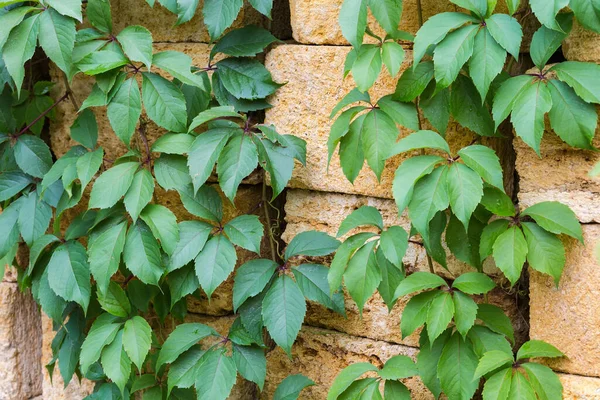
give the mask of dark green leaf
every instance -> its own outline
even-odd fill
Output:
[[[310,379],[300,374],[296,374],[287,376],[279,385],[275,391],[273,396],[273,400],[297,400],[300,393],[304,388],[315,385],[315,383]]]
[[[313,256],[324,256],[333,253],[340,246],[340,242],[325,233],[316,231],[307,231],[299,234],[294,237],[285,250],[285,261],[296,255]]]
[[[246,58],[226,58],[216,64],[219,78],[223,85],[231,94],[237,98],[247,99],[251,100],[264,98],[274,93],[281,85],[273,81],[270,72],[257,60]]]
[[[164,272],[162,263],[162,259],[159,246],[150,229],[143,221],[139,220],[130,227],[125,241],[123,257],[126,266],[139,280],[147,284],[153,285],[157,285]]]
[[[243,0],[206,0],[203,7],[204,21],[207,27],[211,39],[214,40],[218,38],[234,21],[243,5]]]
[[[223,282],[224,282],[233,271],[237,260],[235,249],[229,240],[221,234],[210,239],[195,259],[196,274],[201,285],[206,294],[210,298],[215,289]]]
[[[145,109],[149,117],[160,126],[168,130],[175,132],[186,132],[187,115],[185,99],[180,89],[176,87],[173,83],[158,75],[151,73],[143,73],[142,92],[142,96]]]

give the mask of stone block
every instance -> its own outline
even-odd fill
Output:
[[[275,125],[280,133],[296,135],[307,141],[307,167],[297,166],[288,186],[294,188],[367,195],[377,197],[392,198],[392,183],[396,167],[409,156],[405,154],[389,158],[380,183],[366,164],[353,184],[349,182],[342,172],[337,151],[333,156],[328,170],[327,163],[327,141],[333,120],[329,118],[332,109],[355,86],[351,77],[343,79],[344,61],[350,47],[332,46],[279,45],[267,54],[265,64],[272,74],[275,81],[286,82],[269,100],[274,107],[266,111],[265,123]],[[470,144],[475,137],[472,133],[452,122],[449,127],[446,138],[454,152]],[[374,101],[380,97],[394,92],[396,81],[384,70],[371,92]],[[406,60],[400,70],[407,69],[413,52],[406,50]],[[495,140],[494,146],[500,148],[510,146],[507,140]],[[408,130],[401,128],[400,136],[408,134]]]
[[[575,375],[559,374],[559,377],[563,386],[563,398],[566,400],[600,400],[600,379]]]
[[[566,354],[565,358],[547,361],[549,365],[557,371],[588,376],[600,377],[600,316],[597,303],[600,296],[600,268],[594,250],[600,240],[600,225],[583,225],[585,246],[570,238],[564,240],[567,250],[566,265],[558,289],[551,278],[533,271],[530,276],[530,335],[532,339],[543,340],[552,344]]]
[[[291,360],[279,347],[267,355],[267,379],[260,399],[272,399],[274,391],[282,380],[293,374],[302,374],[313,380],[317,385],[305,389],[300,395],[299,399],[324,400],[335,378],[343,369],[351,364],[359,362],[370,362],[380,367],[391,357],[397,355],[405,355],[414,359],[418,350],[410,347],[356,337],[333,331],[304,326],[300,333],[296,342],[292,349],[292,356]],[[424,386],[419,378],[410,378],[404,382],[412,390],[412,399],[433,399],[432,395]]]
[[[567,60],[600,63],[600,34],[596,33],[581,26],[575,18],[572,30],[563,43],[562,50],[564,55]]]
[[[118,32],[128,26],[133,25],[142,25],[151,31],[154,42],[167,42],[171,43],[182,42],[199,42],[210,43],[210,38],[204,20],[202,12],[204,1],[200,1],[194,17],[188,23],[176,26],[177,15],[169,11],[157,2],[152,9],[145,0],[118,0],[111,2],[113,6],[112,16],[114,21],[115,31]],[[245,2],[237,18],[230,29],[238,28],[249,24],[262,25],[267,20],[251,7],[248,2]]]
[[[0,398],[8,400],[19,400],[31,398],[42,394],[42,367],[40,363],[41,351],[41,339],[40,316],[37,306],[29,293],[20,293],[17,283],[4,281],[0,281]]]

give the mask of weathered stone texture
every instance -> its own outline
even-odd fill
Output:
[[[305,389],[301,394],[300,399],[322,400],[326,398],[327,392],[336,376],[348,365],[358,362],[370,362],[379,367],[394,355],[406,355],[415,359],[418,350],[414,348],[356,337],[328,330],[313,328],[305,326],[301,331],[295,344],[292,349],[292,360],[279,347],[267,355],[267,379],[260,399],[272,399],[274,391],[281,381],[290,375],[301,373],[313,380],[317,385]],[[411,378],[405,382],[412,391],[412,399],[432,399],[433,397],[418,378]]]
[[[333,156],[328,170],[327,167],[327,141],[333,120],[329,118],[332,109],[355,86],[351,77],[343,79],[344,61],[350,48],[338,46],[323,47],[298,45],[279,45],[267,54],[266,64],[276,82],[287,82],[269,100],[274,107],[266,111],[266,123],[275,125],[280,133],[296,135],[307,141],[307,166],[296,168],[288,186],[295,188],[367,195],[377,197],[392,198],[392,182],[396,168],[408,155],[395,156],[388,160],[380,183],[366,164],[362,171],[353,184],[349,182],[342,172],[337,151]],[[470,144],[475,136],[452,122],[445,137],[454,151]],[[371,94],[374,102],[380,97],[395,92],[395,82],[386,71],[382,71],[380,78],[374,86]],[[406,60],[400,70],[407,69],[413,52],[406,50]],[[408,134],[408,130],[401,128],[401,136]]]
[[[563,398],[566,400],[600,400],[600,379],[596,378],[584,377],[575,375],[559,374],[559,377],[563,386]]]
[[[581,26],[575,18],[572,30],[563,43],[562,48],[563,53],[566,59],[572,61],[579,61],[600,63],[600,34],[596,33]]]
[[[555,286],[551,278],[532,271],[530,282],[530,312],[531,338],[547,341],[566,354],[566,358],[548,361],[549,366],[559,371],[589,376],[600,377],[600,315],[597,302],[600,297],[600,267],[595,257],[594,250],[600,240],[600,225],[584,225],[585,247],[571,238],[565,240],[567,251],[567,262],[558,289]]]
[[[16,282],[0,281],[0,398],[7,400],[19,400],[31,398],[40,395],[42,391],[41,366],[40,362],[41,350],[41,340],[40,315],[37,306],[33,300],[30,293],[21,293]]]

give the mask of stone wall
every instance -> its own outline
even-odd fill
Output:
[[[331,123],[329,114],[334,105],[354,86],[351,78],[343,79],[344,58],[350,48],[341,35],[336,18],[343,0],[290,0],[289,9],[285,1],[277,1],[273,22],[269,23],[246,5],[235,25],[254,23],[270,27],[285,40],[291,24],[293,40],[273,47],[266,55],[265,63],[277,82],[288,82],[269,100],[274,107],[266,112],[266,123],[273,123],[281,133],[297,135],[307,141],[307,167],[297,166],[285,196],[286,229],[281,239],[287,243],[299,232],[315,229],[334,235],[344,217],[362,205],[372,205],[382,212],[386,225],[399,224],[408,229],[410,225],[406,215],[399,216],[391,194],[391,183],[395,169],[403,158],[399,156],[389,161],[379,183],[366,167],[352,186],[343,175],[336,154],[327,170],[327,139]],[[600,268],[594,259],[593,248],[600,238],[600,181],[588,177],[588,171],[600,158],[598,153],[574,150],[564,145],[549,129],[543,141],[541,160],[519,139],[500,139],[488,142],[501,154],[509,192],[517,187],[513,179],[514,172],[518,173],[518,198],[522,207],[544,200],[559,200],[571,206],[584,226],[586,247],[565,238],[568,251],[565,272],[558,290],[547,277],[532,272],[530,283],[530,316],[523,312],[513,296],[499,289],[491,293],[489,300],[504,309],[511,318],[519,340],[542,339],[554,344],[569,357],[550,364],[560,375],[566,399],[600,399],[600,313],[596,310],[600,291]],[[325,400],[327,390],[338,373],[351,363],[367,361],[380,365],[393,355],[404,354],[414,358],[418,352],[418,338],[414,335],[401,339],[399,324],[405,302],[399,301],[390,313],[378,293],[365,306],[362,319],[352,299],[346,301],[347,320],[311,302],[303,328],[289,358],[279,349],[268,353],[268,374],[263,393],[258,395],[254,386],[238,380],[231,399],[271,399],[276,386],[288,375],[302,372],[317,384],[303,392],[301,399]],[[43,367],[51,358],[50,343],[54,334],[51,322],[40,315],[29,295],[19,293],[14,275],[8,274],[0,284],[0,399],[19,400],[41,396],[43,400],[82,399],[93,389],[92,382],[74,380],[65,388],[57,372],[52,382]],[[175,16],[156,6],[153,12],[143,0],[111,0],[117,30],[131,24],[142,24],[152,31],[158,51],[171,49],[186,52],[198,66],[206,64],[210,47],[200,15],[181,27],[174,27]],[[233,321],[231,292],[232,284],[230,279],[216,291],[211,302],[193,297],[188,298],[189,320],[208,324],[224,334]],[[567,59],[600,62],[600,36],[592,35],[576,26],[563,49]],[[70,147],[69,129],[76,116],[70,103],[60,104],[50,130],[52,151],[59,157]],[[224,211],[229,219],[254,208],[261,199],[260,177],[253,176],[241,186],[236,207],[229,207]],[[122,154],[125,149],[113,134],[104,109],[95,109],[100,129],[100,142],[110,159]],[[412,243],[404,260],[409,272],[428,268],[423,249]],[[451,121],[447,137],[451,147],[457,149],[471,142],[473,134]],[[414,33],[419,28],[415,0],[405,0],[402,28]],[[423,0],[423,18],[445,11],[454,11],[455,6],[444,0]],[[173,210],[181,218],[188,217],[177,196],[167,192],[159,195],[159,201]],[[385,72],[372,90],[374,96],[394,91],[395,81]],[[71,86],[81,100],[90,92],[92,80],[78,77]],[[448,273],[435,265],[436,270],[452,277],[470,268],[450,255]],[[416,399],[432,399],[418,378],[407,381]],[[499,282],[503,278],[489,259],[484,268]],[[148,134],[151,141],[165,132],[150,124]],[[55,94],[61,95],[64,89],[54,69]],[[244,251],[238,253],[240,264],[256,256]],[[407,46],[405,68],[409,66],[411,51]]]

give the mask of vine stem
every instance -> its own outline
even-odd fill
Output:
[[[269,237],[269,241],[271,256],[273,262],[277,263],[277,255],[275,245],[275,240],[272,229],[270,214],[269,215],[267,192],[266,177],[267,176],[263,175],[262,190],[262,201]]]
[[[419,26],[420,28],[423,24],[423,18],[422,9],[421,0],[417,0],[416,2],[417,8],[417,13]]]
[[[63,72],[63,76],[66,89],[66,92],[76,112],[78,112],[80,108],[80,106],[74,95],[74,93],[71,88],[68,79],[67,75]]]
[[[43,112],[37,117],[29,124],[14,136],[17,137],[25,133],[40,120],[44,117],[51,111],[60,103],[65,100],[69,97],[69,92],[67,92],[46,110]]]

